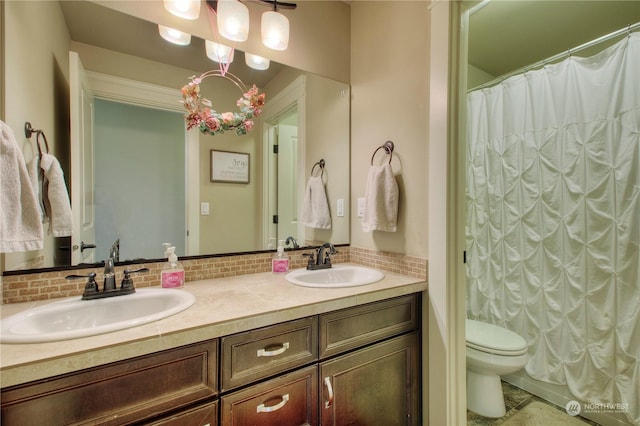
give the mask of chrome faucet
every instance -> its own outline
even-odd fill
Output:
[[[307,269],[310,270],[324,269],[331,268],[332,266],[330,255],[336,254],[338,253],[332,243],[327,242],[321,245],[315,252],[315,262],[314,259],[314,253],[304,254],[304,256],[308,256],[309,260],[307,265]]]
[[[109,257],[115,262],[119,262],[120,260],[119,254],[120,246],[120,242],[119,237],[112,245],[109,253]]]
[[[295,238],[291,236],[290,236],[286,238],[285,242],[286,243],[284,244],[288,246],[291,242],[294,250],[299,248],[299,246]]]

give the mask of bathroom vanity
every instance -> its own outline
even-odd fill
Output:
[[[266,273],[188,283],[186,290],[196,295],[196,303],[188,310],[152,324],[101,335],[67,341],[26,345],[2,345],[2,424],[122,424],[139,423],[165,425],[314,424],[420,424],[421,382],[421,296],[427,285],[422,280],[385,272],[384,280],[367,286],[335,289],[319,289],[294,286],[286,282],[284,276]],[[13,311],[25,307],[6,305]]]

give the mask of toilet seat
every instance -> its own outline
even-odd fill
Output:
[[[466,346],[470,348],[491,354],[509,356],[515,356],[527,353],[527,344],[523,337],[507,329],[491,324],[474,320],[466,319]]]

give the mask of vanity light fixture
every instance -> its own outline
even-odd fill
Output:
[[[216,20],[218,31],[222,36],[232,41],[243,42],[248,39],[249,27],[249,11],[247,7],[238,0],[206,0],[207,5],[212,12],[216,14]],[[275,50],[287,50],[289,39],[289,21],[287,17],[278,12],[278,8],[283,9],[294,9],[298,6],[294,3],[283,2],[275,0],[259,0],[260,2],[270,4],[273,10],[263,13],[261,20],[261,38],[264,45]]]
[[[185,19],[192,20],[198,19],[200,12],[201,0],[164,0],[164,5],[165,9],[174,15]]]
[[[270,60],[266,58],[256,55],[245,52],[245,61],[246,65],[253,69],[260,70],[264,70],[268,69],[270,64]]]
[[[273,11],[267,11],[262,14],[261,25],[261,29],[262,43],[267,47],[276,50],[287,50],[289,39],[289,22],[287,17],[277,12],[277,6],[278,2],[274,1],[273,4]]]
[[[175,29],[160,25],[158,25],[159,33],[163,39],[177,45],[189,45],[191,40],[191,35]]]
[[[233,62],[234,56],[234,48],[220,44],[209,40],[205,40],[206,54],[208,58],[218,63],[227,65]]]
[[[246,5],[237,0],[217,0],[217,25],[219,33],[224,37],[232,41],[243,42],[248,39],[249,29],[249,11]]]

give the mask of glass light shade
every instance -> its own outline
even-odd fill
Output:
[[[242,42],[248,40],[249,28],[249,12],[248,7],[236,0],[218,0],[217,7],[217,24],[219,33],[224,37],[233,41]]]
[[[201,1],[199,0],[164,0],[164,5],[165,9],[174,15],[186,19],[193,20],[198,19],[200,11]]]
[[[270,60],[266,58],[256,55],[248,53],[245,53],[245,61],[248,66],[254,69],[259,70],[264,70],[268,69],[270,64]]]
[[[230,47],[217,43],[205,39],[206,54],[208,58],[216,62],[226,64],[233,62],[234,56],[234,49]]]
[[[175,29],[160,25],[158,25],[159,33],[163,39],[172,43],[179,45],[186,45],[190,44],[191,35],[180,31]]]
[[[268,11],[263,13],[261,21],[261,32],[263,45],[275,50],[286,50],[288,46],[289,36],[289,22],[286,16],[274,11]]]

